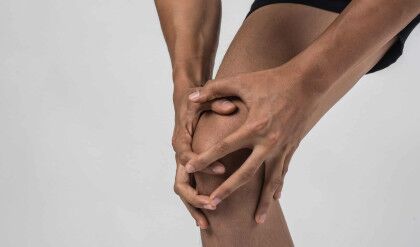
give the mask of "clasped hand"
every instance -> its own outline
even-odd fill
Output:
[[[228,178],[207,198],[203,198],[203,207],[209,209],[215,209],[219,203],[252,178],[261,165],[265,163],[265,181],[255,217],[256,223],[264,223],[270,205],[275,199],[279,199],[285,175],[292,155],[306,133],[308,122],[317,105],[318,95],[310,90],[298,73],[293,73],[285,68],[280,67],[275,69],[243,74],[228,78],[214,80],[201,87],[195,89],[188,97],[190,103],[187,118],[191,119],[196,118],[203,109],[209,109],[209,104],[213,103],[218,99],[232,96],[240,98],[248,109],[248,114],[246,120],[240,128],[220,141],[209,149],[199,154],[191,154],[186,157],[182,163],[185,167],[180,167],[184,172],[191,173],[208,170],[212,166],[220,167],[219,159],[237,150],[245,148],[252,149],[252,153],[237,171]]]

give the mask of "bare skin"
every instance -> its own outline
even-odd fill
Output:
[[[219,98],[232,96],[239,97],[246,106],[249,112],[245,122],[234,132],[200,154],[191,158],[186,165],[186,171],[190,173],[202,170],[212,163],[232,152],[244,148],[252,148],[252,153],[237,171],[233,174],[210,195],[211,206],[215,207],[237,189],[248,182],[264,162],[269,172],[263,187],[262,195],[255,219],[259,223],[264,222],[272,197],[278,198],[287,168],[284,157],[291,155],[302,139],[319,119],[324,108],[330,109],[339,98],[332,99],[331,94],[337,94],[337,87],[341,86],[340,81],[342,77],[352,72],[368,58],[375,54],[392,40],[395,35],[420,13],[420,1],[354,0],[328,27],[319,37],[289,61],[279,66],[254,72],[248,72],[226,78],[213,80],[189,96],[192,102],[202,104]]]
[[[209,109],[220,114],[229,114],[235,110],[235,106],[227,101],[216,100],[203,107],[193,108],[188,100],[188,96],[195,87],[202,85],[211,78],[217,45],[220,24],[221,6],[220,0],[155,0],[156,6],[165,40],[167,44],[172,66],[172,74],[174,86],[173,99],[175,111],[175,125],[172,140],[172,144],[176,154],[175,158],[177,167],[174,190],[180,197],[200,228],[204,229],[208,227],[208,221],[200,209],[209,203],[209,197],[197,193],[196,189],[192,187],[190,177],[186,171],[180,167],[195,155],[191,149],[193,129],[198,119],[199,111]],[[213,164],[203,172],[219,174],[224,172],[224,167],[220,164]],[[190,115],[191,109],[198,110],[195,114]]]
[[[336,17],[335,13],[300,5],[288,4],[276,4],[269,7],[264,7],[257,11],[246,20],[237,34],[225,56],[217,75],[216,79],[225,78],[246,72],[252,72],[274,67],[284,64],[306,47],[321,34]],[[210,225],[209,229],[201,231],[203,246],[294,246],[278,201],[271,197],[272,203],[264,223],[259,225],[255,222],[254,217],[259,201],[265,178],[269,173],[263,165],[249,181],[218,205],[217,210],[204,210]],[[248,111],[244,103],[239,100],[233,100],[239,110],[233,115],[222,116],[213,112],[204,113],[197,125],[193,139],[193,151],[200,153],[211,147],[241,126],[246,120]],[[331,102],[335,102],[345,94],[380,58],[393,41],[390,41],[378,51],[337,81],[335,89],[330,91],[323,101],[324,106],[319,108],[311,122],[311,126],[326,112]],[[250,150],[244,149],[228,155],[219,161],[227,167],[227,172],[222,176],[218,176],[201,173],[195,173],[195,177],[199,194],[206,195],[210,194],[238,169],[250,154]],[[293,28],[306,31],[295,32],[288,30],[293,22]],[[291,155],[285,158],[285,163],[289,164]],[[312,127],[308,126],[307,132]]]
[[[176,120],[173,142],[178,166],[175,185],[175,189],[200,227],[207,230],[202,232],[203,245],[211,246],[293,246],[292,242],[279,206],[275,199],[279,198],[290,159],[299,142],[313,126],[380,58],[393,41],[393,36],[407,24],[419,11],[419,1],[411,0],[397,1],[373,0],[369,1],[355,0],[338,19],[337,14],[301,5],[287,4],[274,4],[259,9],[246,20],[227,53],[216,80],[207,82],[211,74],[220,21],[220,1],[214,0],[156,0],[158,10],[173,65],[174,97]],[[217,101],[222,96],[237,96],[241,99],[223,103]],[[187,171],[194,172],[197,188],[193,187]],[[195,86],[206,84],[199,93],[190,95],[190,101],[186,100],[189,94],[196,91]],[[199,112],[210,109],[214,111],[204,114],[197,124]],[[371,9],[379,5],[382,9],[373,13]],[[247,131],[237,132],[245,126]],[[228,115],[238,109],[235,115]],[[226,173],[222,176],[214,175]]]

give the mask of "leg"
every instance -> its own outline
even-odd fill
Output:
[[[301,5],[291,4],[274,4],[262,8],[253,13],[244,23],[231,45],[224,59],[217,76],[219,78],[241,73],[261,70],[278,66],[286,62],[306,47],[321,34],[324,29],[333,21],[337,14]],[[279,204],[275,203],[271,208],[265,223],[261,225],[257,225],[254,220],[254,215],[264,178],[264,172],[261,168],[252,181],[245,185],[220,204],[216,211],[205,211],[210,223],[210,229],[201,233],[204,246],[293,246],[289,232]],[[233,116],[220,116],[210,112],[203,115],[199,122],[195,133],[193,145],[194,151],[201,152],[236,129],[244,120],[247,114],[246,109],[240,101],[235,101],[240,110]],[[241,150],[225,157],[222,161],[227,167],[227,176],[211,176],[200,173],[196,174],[197,187],[201,194],[209,194],[228,176],[240,166],[249,153],[249,150]],[[336,87],[325,98],[325,107],[332,100],[342,97],[357,81],[360,77],[370,69],[382,55],[386,48],[386,47],[342,77]],[[326,107],[314,114],[323,115],[327,109]]]

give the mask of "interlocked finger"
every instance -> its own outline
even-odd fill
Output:
[[[208,196],[200,195],[198,193],[196,189],[191,186],[190,179],[190,174],[186,173],[184,167],[178,164],[177,168],[175,180],[174,189],[175,193],[179,195],[182,199],[186,200],[188,203],[197,208],[205,208],[207,204],[208,206],[210,202],[210,201]]]
[[[239,96],[237,87],[238,87],[237,83],[231,83],[236,78],[230,78],[226,80],[222,79],[213,80],[209,81],[206,85],[200,88],[197,88],[195,92],[194,92],[189,95],[189,99],[194,102],[203,103],[219,98],[231,96]]]
[[[250,155],[240,168],[236,171],[215,190],[210,196],[212,205],[216,206],[219,202],[227,197],[240,187],[251,179],[259,168],[263,162],[266,154],[264,147],[256,146]]]
[[[214,145],[209,149],[202,153],[192,158],[186,165],[186,170],[190,173],[204,169],[212,163],[235,151],[245,147],[249,145],[250,141],[248,138],[251,134],[249,130],[242,126],[236,131]]]

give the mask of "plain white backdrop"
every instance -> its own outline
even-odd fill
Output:
[[[153,1],[64,0],[0,0],[0,246],[4,247],[165,246],[200,246],[199,232],[182,203],[172,191],[175,163],[170,141],[173,126],[172,87],[169,59],[160,29]],[[296,246],[420,246],[420,96],[420,31],[418,27],[407,40],[405,53],[395,65],[381,72],[367,76],[324,117],[303,142],[294,157],[286,181],[282,204]],[[221,36],[217,60],[218,64],[251,5],[249,1],[224,1]]]

